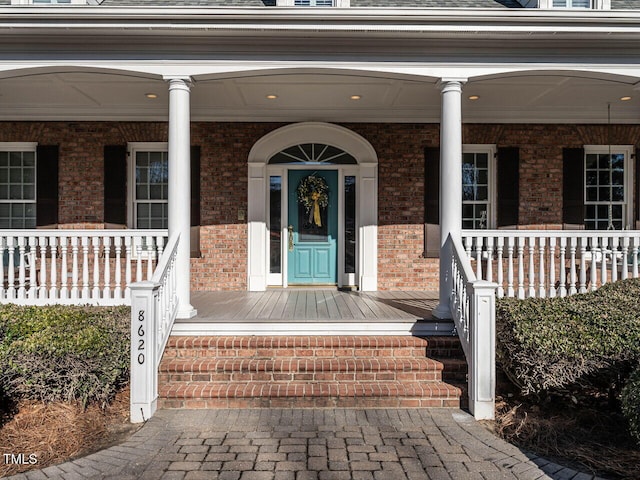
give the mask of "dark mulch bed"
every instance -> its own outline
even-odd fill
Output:
[[[116,395],[115,399],[103,409],[94,404],[84,408],[78,403],[59,402],[46,404],[32,401],[20,403],[19,405],[4,405],[0,412],[0,443],[2,450],[0,454],[33,454],[37,460],[36,464],[17,465],[0,461],[0,477],[11,475],[30,470],[43,468],[86,455],[123,441],[139,427],[129,424],[129,393],[127,389]]]
[[[496,405],[496,420],[492,427],[498,435],[511,443],[556,462],[576,469],[583,472],[596,474],[605,478],[636,480],[640,477],[640,448],[628,433],[627,423],[621,414],[617,402],[613,399],[595,392],[564,391],[551,394],[543,399],[522,398],[513,393],[498,397]]]

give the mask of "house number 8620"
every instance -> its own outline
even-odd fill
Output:
[[[143,325],[139,325],[138,332],[138,350],[139,352],[137,360],[140,365],[143,365],[145,361],[145,357],[144,353],[145,347],[145,341],[144,337],[145,333]],[[139,310],[138,314],[138,318],[139,322],[144,322],[145,318],[145,310]]]

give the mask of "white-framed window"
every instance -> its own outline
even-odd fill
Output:
[[[50,5],[87,5],[87,0],[11,0],[11,5],[35,5],[39,6]]]
[[[0,229],[36,228],[36,170],[37,166],[36,155],[37,143],[10,143],[0,142]]]
[[[166,143],[128,143],[129,175],[129,216],[131,228],[144,229],[166,229],[168,224],[168,148]]]
[[[474,145],[468,144],[463,146],[462,173],[462,228],[467,229],[481,229],[494,228],[496,221],[496,210],[495,206],[496,200],[496,176],[495,145]]]
[[[277,0],[276,5],[279,6],[291,7],[295,6],[308,7],[332,7],[345,8],[350,7],[350,0]]]
[[[585,146],[584,177],[585,229],[598,230],[624,229],[631,225],[633,212],[632,203],[633,173],[631,159],[634,146],[621,146],[617,145],[607,146],[600,145],[596,146]]]
[[[591,0],[552,0],[552,8],[561,8],[588,9],[592,8]]]

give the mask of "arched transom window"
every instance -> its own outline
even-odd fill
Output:
[[[341,149],[327,144],[309,143],[292,146],[285,149],[271,157],[268,164],[302,164],[325,165],[340,165],[357,164],[356,160],[353,156]]]

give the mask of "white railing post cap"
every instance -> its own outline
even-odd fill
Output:
[[[469,288],[472,288],[474,293],[480,293],[483,291],[485,292],[494,291],[498,288],[498,284],[494,282],[490,282],[485,280],[477,280],[475,281],[470,281],[468,285]]]
[[[160,283],[155,282],[146,280],[145,281],[141,281],[132,283],[129,286],[130,290],[134,291],[149,290],[155,290],[161,287]]]

